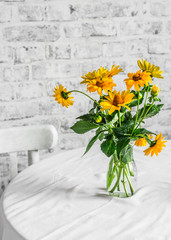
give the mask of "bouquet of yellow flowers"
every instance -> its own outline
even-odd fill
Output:
[[[54,94],[53,96],[57,102],[63,106],[68,107],[73,104],[73,98],[70,93],[76,92],[83,94],[89,98],[94,102],[93,108],[88,113],[78,117],[79,120],[70,128],[78,134],[83,134],[93,129],[96,129],[95,135],[90,141],[84,154],[88,152],[97,139],[101,141],[101,150],[107,157],[111,157],[107,174],[107,189],[109,193],[121,197],[128,197],[134,194],[135,189],[131,179],[135,176],[135,167],[133,156],[133,145],[140,146],[144,146],[148,145],[148,148],[144,150],[145,155],[158,155],[165,146],[162,134],[156,134],[142,127],[142,125],[147,118],[150,118],[158,114],[164,104],[157,104],[157,102],[162,102],[158,95],[160,88],[152,83],[155,78],[163,78],[161,74],[163,73],[158,66],[156,66],[142,59],[137,61],[140,70],[135,73],[128,73],[128,77],[124,80],[127,89],[121,92],[112,89],[117,86],[113,81],[113,77],[123,71],[121,67],[113,65],[110,70],[102,67],[81,77],[84,80],[80,83],[86,85],[89,92],[97,92],[99,96],[99,100],[97,101],[85,93],[77,90],[73,90],[69,91],[61,85],[55,87]],[[134,107],[138,108],[134,116],[130,111]]]

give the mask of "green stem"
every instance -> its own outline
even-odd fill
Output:
[[[152,103],[142,118],[138,124],[136,128],[137,129],[147,114],[153,105],[154,103],[154,98]],[[144,107],[144,109],[145,109],[145,108]]]
[[[131,171],[130,167],[129,163],[127,164],[129,172],[131,176],[134,176],[134,174],[132,170]]]
[[[145,100],[144,107],[142,112],[139,118],[140,122],[139,121],[137,128],[136,126],[136,130],[141,123],[142,122],[141,119],[144,113],[147,103],[148,96],[149,90],[149,85],[148,87]]]
[[[119,124],[121,128],[121,122],[120,111],[118,110],[119,123]]]
[[[135,192],[129,177],[127,169],[125,167],[124,171],[129,184],[132,195],[135,193],[133,192]]]
[[[98,106],[99,104],[96,100],[92,98],[88,95],[83,92],[82,92],[78,90],[73,90],[66,93],[70,93],[75,92],[80,93],[86,96],[96,103]]]
[[[113,193],[116,188],[118,185],[120,181],[122,169],[122,167],[119,167],[119,172],[117,178],[117,180],[114,186],[111,190],[110,193]]]
[[[112,171],[112,176],[113,174],[115,179],[117,173],[116,172],[117,167],[116,164],[115,164]],[[106,183],[107,189],[108,191],[110,187],[112,182],[109,184],[108,185],[108,180]],[[113,180],[112,179],[112,181],[113,181]]]
[[[124,168],[123,170],[123,181],[122,181],[125,192],[127,197],[129,197],[129,196],[126,186],[125,175]]]
[[[113,131],[111,127],[110,128],[109,126],[107,132],[108,130],[109,134],[113,134]]]
[[[116,164],[113,168],[113,175],[116,171],[117,167]]]
[[[136,126],[138,118],[139,104],[139,90],[138,93],[138,101],[137,110],[135,122],[131,135],[133,135],[134,130]]]
[[[118,191],[120,191],[120,183],[119,181],[117,188]],[[119,175],[118,169],[117,167],[116,169],[117,179]]]

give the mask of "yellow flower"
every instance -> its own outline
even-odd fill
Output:
[[[137,61],[139,68],[140,66],[140,69],[149,73],[150,73],[151,77],[160,78],[164,78],[164,77],[160,75],[164,72],[160,70],[160,67],[156,66],[153,64],[149,63],[145,60],[141,59],[143,60],[139,60]]]
[[[151,90],[151,94],[153,97],[157,96],[160,90],[160,88],[158,86],[154,85],[153,86]]]
[[[138,138],[135,142],[135,145],[139,147],[140,146],[146,146],[147,144],[147,139],[146,141],[145,137],[140,137],[142,138]],[[150,134],[149,133],[148,138],[152,139],[154,137]]]
[[[143,138],[139,138],[135,141],[135,145],[139,147],[140,146],[146,146],[147,144],[147,142],[144,136]]]
[[[103,96],[102,95],[102,91],[104,90],[106,94],[108,90],[111,91],[112,91],[113,87],[116,86],[116,85],[111,78],[107,78],[102,80],[98,79],[92,80],[88,83],[87,84],[87,89],[89,92],[93,92],[97,91],[99,95]]]
[[[138,91],[140,90],[139,87],[144,87],[144,85],[148,85],[148,82],[152,83],[151,76],[150,78],[150,73],[145,72],[145,71],[143,72],[140,70],[135,73],[128,73],[128,78],[124,80],[126,84],[128,90],[130,90],[130,88],[134,85],[135,90]]]
[[[105,77],[107,77],[108,70],[103,67],[99,68],[97,71],[95,70],[92,72],[87,72],[89,73],[84,75],[86,76],[82,76],[80,77],[84,79],[81,83],[81,84],[85,83],[89,83],[92,79],[93,80],[99,79],[100,80],[104,78]]]
[[[72,93],[68,93],[66,88],[65,88],[61,85],[60,84],[58,88],[57,85],[54,90],[54,94],[53,97],[55,98],[55,102],[56,101],[64,107],[64,106],[68,108],[68,106],[73,105],[73,101],[70,99],[73,99],[73,97],[69,97],[69,95]]]
[[[150,133],[148,136],[148,138],[153,139],[153,137]]]
[[[102,91],[104,90],[106,94],[108,90],[111,91],[112,91],[113,87],[117,85],[113,82],[113,81],[112,77],[122,71],[121,67],[120,69],[119,67],[121,66],[117,66],[113,65],[110,71],[109,71],[103,67],[99,68],[96,72],[96,70],[92,72],[88,72],[88,74],[84,74],[86,75],[81,77],[84,79],[81,83],[82,84],[87,84],[87,89],[89,92],[93,92],[97,91],[99,95],[102,95]]]
[[[114,92],[109,92],[109,95],[104,97],[107,99],[101,101],[100,105],[104,108],[100,109],[102,110],[100,111],[109,110],[109,114],[111,114],[116,110],[120,110],[121,107],[125,107],[129,109],[130,111],[130,108],[125,104],[128,104],[133,101],[134,94],[129,91],[122,91],[121,95],[119,91],[118,94],[116,90],[112,91]]]
[[[145,155],[147,155],[151,154],[151,157],[155,154],[157,157],[159,152],[160,153],[163,148],[164,147],[167,145],[163,144],[168,141],[161,141],[165,138],[161,136],[163,135],[161,133],[157,135],[155,139],[155,140],[150,147],[145,150],[144,151]]]
[[[108,77],[113,77],[113,76],[118,74],[119,72],[123,72],[122,68],[118,68],[121,67],[119,65],[117,66],[114,65],[112,66],[110,71],[108,71]]]

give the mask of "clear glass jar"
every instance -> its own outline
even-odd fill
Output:
[[[110,195],[123,198],[129,197],[133,195],[136,192],[137,188],[137,168],[135,162],[133,158],[133,154],[131,160],[129,158],[129,161],[125,161],[125,157],[124,155],[120,156],[119,160],[118,160],[116,152],[112,155],[110,163],[112,165],[108,168],[110,169],[110,173],[108,170],[107,180],[109,177],[109,173],[110,175],[110,183],[108,181],[107,186],[107,188]]]

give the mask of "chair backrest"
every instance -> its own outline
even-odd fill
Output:
[[[8,128],[4,129],[0,129],[0,153],[8,153],[22,151],[28,151],[28,164],[30,165],[39,161],[39,155],[38,151],[40,150],[47,149],[53,149],[57,143],[58,137],[57,131],[56,130],[54,126],[50,125],[36,125],[34,126],[27,126]],[[12,159],[11,164],[11,171],[12,179],[17,173],[17,164],[16,160]]]
[[[58,137],[57,132],[54,126],[50,125],[38,125],[34,126],[27,126],[8,128],[4,129],[0,129],[0,153],[15,152],[17,151],[34,150],[50,149],[52,148],[56,145]]]

